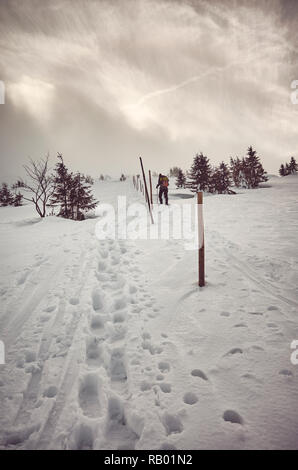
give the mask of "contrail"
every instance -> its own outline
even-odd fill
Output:
[[[192,83],[196,82],[211,75],[225,71],[235,66],[240,65],[246,65],[253,60],[256,60],[256,57],[252,57],[252,58],[241,61],[235,61],[223,67],[216,67],[210,70],[210,69],[203,73],[199,75],[194,76],[178,84],[165,88],[157,90],[153,92],[148,93],[142,96],[136,103],[124,106],[123,109],[136,108],[142,106],[146,102],[150,100],[155,97],[170,93],[185,87]],[[252,49],[260,49],[256,47]]]

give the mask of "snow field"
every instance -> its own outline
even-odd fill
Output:
[[[201,290],[197,286],[197,252],[185,249],[184,240],[97,240],[94,234],[95,218],[80,223],[53,218],[40,221],[28,206],[17,208],[3,208],[1,227],[1,297],[0,338],[6,346],[6,365],[0,367],[0,447],[8,449],[208,449],[297,448],[297,367],[290,363],[290,342],[298,337],[297,313],[298,307],[298,260],[296,236],[297,222],[297,177],[270,180],[271,187],[241,192],[234,196],[211,196],[204,199],[207,286]],[[141,196],[127,183],[100,183],[95,187],[99,201],[116,204],[117,195],[125,194],[129,202],[141,202]],[[181,197],[170,197],[171,202],[185,204],[184,191],[171,190],[173,195],[181,193]],[[154,207],[154,214],[171,211],[171,207]]]

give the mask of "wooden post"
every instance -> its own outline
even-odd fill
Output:
[[[142,170],[144,185],[145,192],[147,201],[152,224],[154,224],[154,221],[151,209],[151,207],[148,193],[146,179],[144,170],[143,165],[142,159],[143,158],[139,157]]]
[[[151,170],[149,170],[149,174],[150,190],[150,197],[151,205],[153,205],[153,201],[152,188],[152,181],[151,174]]]
[[[201,287],[205,286],[205,259],[204,236],[204,232],[203,209],[203,192],[198,192],[197,195],[198,220],[198,239],[199,243],[198,260],[198,271],[199,275],[198,284]]]

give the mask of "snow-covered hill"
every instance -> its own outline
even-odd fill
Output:
[[[205,288],[197,288],[197,251],[185,249],[184,240],[97,240],[94,227],[100,218],[77,222],[50,217],[41,221],[30,206],[0,209],[1,294],[0,339],[5,344],[6,364],[0,366],[0,448],[33,449],[210,449],[297,448],[298,401],[298,366],[291,363],[291,342],[298,339],[298,253],[297,246],[298,176],[270,179],[268,186],[257,190],[240,190],[236,196],[221,195],[206,197],[204,203],[207,284]],[[142,198],[129,181],[97,183],[94,187],[99,202],[117,205],[117,195],[126,195],[128,203],[143,202]],[[173,212],[174,204],[196,204],[186,191],[170,189],[170,208],[154,206],[154,218],[166,211]]]

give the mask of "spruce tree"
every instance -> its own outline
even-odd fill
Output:
[[[55,190],[50,201],[52,206],[60,205],[60,210],[58,215],[67,218],[71,218],[75,220],[83,220],[84,216],[83,211],[87,211],[96,208],[97,202],[91,193],[91,187],[90,178],[80,174],[80,173],[74,174],[69,172],[64,163],[62,155],[58,154],[59,161],[56,165],[55,170],[56,173],[53,179],[55,186]]]
[[[87,183],[91,185],[95,184],[94,183],[94,179],[89,175],[87,175],[84,177],[86,182]]]
[[[297,172],[298,170],[298,165],[294,157],[291,157],[291,159],[289,165],[289,170],[291,174],[293,174]]]
[[[2,188],[0,190],[0,205],[3,206],[13,205],[14,201],[14,197],[13,193],[9,190],[7,183],[3,183],[2,186]]]
[[[178,173],[176,179],[176,187],[179,188],[185,188],[186,181],[186,177],[184,173],[180,167],[178,170]]]
[[[97,202],[91,193],[91,185],[87,182],[85,177],[78,172],[72,179],[71,189],[69,196],[69,200],[71,211],[71,217],[75,220],[82,220],[85,218],[82,211],[88,211],[95,208],[97,204]]]
[[[285,168],[284,164],[281,164],[279,171],[280,176],[285,176]]]
[[[248,163],[246,157],[242,157],[241,161],[240,178],[240,186],[244,188],[249,188],[249,177],[250,171]]]
[[[191,190],[193,192],[197,192],[198,190],[203,191],[207,189],[210,182],[211,172],[211,167],[209,163],[209,159],[201,153],[195,155],[192,166],[189,173],[188,181],[187,185]]]
[[[211,192],[215,192],[219,194],[229,193],[233,193],[230,189],[231,185],[231,176],[230,171],[228,167],[228,165],[223,162],[221,162],[219,166],[214,169],[210,180],[209,191]]]
[[[260,182],[263,182],[268,180],[267,174],[264,169],[261,163],[256,151],[250,146],[247,152],[247,156],[244,161],[245,162],[244,173],[246,185],[249,188],[257,188]]]
[[[236,157],[235,159],[231,157],[230,160],[230,167],[231,175],[233,182],[236,187],[241,187],[243,183],[243,161],[238,158],[240,157]]]
[[[69,198],[73,183],[73,175],[69,172],[64,163],[62,155],[58,153],[57,157],[59,161],[56,165],[55,170],[55,175],[53,179],[55,189],[52,195],[51,200],[51,205],[53,206],[60,205],[60,211],[58,215],[67,218],[71,218],[71,210]]]
[[[19,192],[16,194],[15,194],[13,202],[13,205],[16,207],[22,206],[23,195]]]

